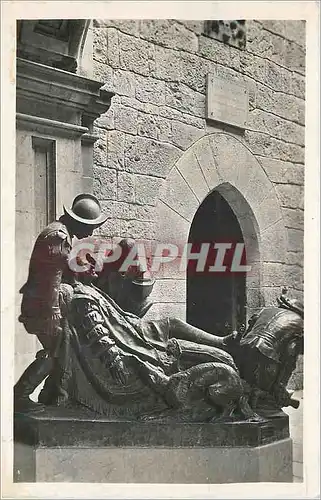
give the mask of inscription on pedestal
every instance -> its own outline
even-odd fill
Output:
[[[248,118],[248,103],[249,99],[248,94],[248,87],[243,83],[237,83],[228,81],[211,74],[207,74],[207,93],[206,118],[212,120],[220,122],[244,129]]]

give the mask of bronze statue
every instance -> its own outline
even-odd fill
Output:
[[[48,375],[44,388],[39,396],[39,401],[45,405],[68,406],[81,405],[114,418],[121,417],[141,419],[180,418],[184,420],[247,419],[260,421],[262,406],[281,408],[288,405],[298,406],[285,388],[303,347],[303,305],[297,301],[286,298],[285,293],[281,294],[278,307],[265,308],[250,320],[247,330],[242,329],[224,337],[210,334],[176,318],[165,318],[158,320],[147,320],[143,318],[150,305],[148,298],[154,282],[148,277],[146,292],[142,287],[135,297],[133,290],[144,282],[145,268],[129,269],[123,273],[117,268],[104,270],[99,276],[94,272],[95,260],[87,254],[91,268],[80,276],[67,270],[67,258],[71,250],[71,237],[86,237],[107,219],[101,214],[98,200],[90,195],[80,195],[75,199],[71,211],[64,208],[65,214],[60,220],[48,226],[37,239],[31,260],[28,281],[21,290],[23,294],[21,320],[29,333],[36,334],[44,348],[15,385],[15,408],[24,410],[32,406],[29,396]],[[135,244],[133,240],[124,239],[120,244],[123,250],[122,259]]]
[[[155,279],[148,275],[148,269],[143,268],[140,261],[136,266],[131,266],[126,270],[122,272],[120,270],[122,265],[132,249],[137,252],[135,239],[127,238],[123,238],[118,244],[121,250],[120,258],[116,262],[110,263],[104,263],[102,271],[97,273],[97,278],[94,282],[96,286],[106,293],[124,310],[133,313],[140,317],[144,316],[152,305],[149,297],[153,289]],[[87,255],[88,260],[95,266],[96,263],[92,256]]]
[[[298,356],[303,353],[303,321],[304,313],[303,304],[296,299],[290,299],[286,297],[287,290],[284,288],[281,295],[278,299],[278,305],[264,308],[250,319],[248,328],[243,336],[239,335],[232,349],[232,353],[240,370],[241,377],[245,379],[252,387],[251,406],[256,407],[261,399],[261,404],[280,408],[286,406],[292,406],[296,408],[300,405],[286,389],[289,379],[295,368]]]
[[[175,318],[165,318],[161,320],[147,321],[131,313],[125,312],[107,295],[93,285],[87,285],[78,282],[71,287],[70,299],[66,320],[63,353],[59,359],[63,359],[64,387],[68,393],[71,402],[80,403],[111,416],[128,416],[137,417],[160,406],[166,409],[165,401],[161,394],[159,380],[169,380],[171,376],[187,369],[204,364],[213,369],[213,376],[208,378],[208,384],[214,392],[214,381],[216,381],[217,400],[228,402],[228,393],[235,400],[239,400],[240,395],[235,389],[235,384],[228,384],[218,392],[218,386],[222,384],[217,373],[225,374],[223,378],[229,379],[226,370],[217,371],[221,365],[229,366],[234,375],[231,379],[238,379],[237,368],[228,350],[229,342],[233,340],[233,336],[219,337],[209,334]],[[238,387],[243,387],[240,379]],[[158,377],[154,377],[157,371]]]
[[[68,257],[72,248],[72,241],[73,235],[80,239],[91,235],[94,229],[101,226],[106,220],[105,216],[101,214],[101,208],[97,198],[89,194],[80,194],[74,199],[71,210],[64,206],[64,215],[57,220],[49,224],[39,235],[34,246],[30,261],[28,279],[19,292],[22,294],[21,314],[19,318],[28,333],[36,335],[43,347],[37,354],[35,360],[27,369],[16,384],[14,390],[15,402],[16,406],[33,406],[29,396],[36,388],[53,370],[57,370],[56,361],[62,336],[61,319],[61,304],[66,288],[63,283],[72,279],[68,264]],[[56,382],[55,386],[56,394],[51,391],[51,402],[64,397],[64,392]]]

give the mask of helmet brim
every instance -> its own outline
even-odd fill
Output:
[[[63,206],[64,212],[67,215],[77,222],[88,226],[95,227],[99,227],[105,223],[108,218],[109,217],[102,214],[97,218],[95,219],[85,219],[75,214],[72,210],[67,208],[68,207]]]

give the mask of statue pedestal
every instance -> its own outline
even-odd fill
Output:
[[[30,413],[15,413],[14,482],[90,482],[113,483],[209,483],[262,482],[292,482],[292,442],[289,436],[288,417],[284,415],[272,418],[266,423],[252,423],[244,422],[222,423],[142,422],[123,420],[113,421],[84,410],[50,408],[52,409]]]

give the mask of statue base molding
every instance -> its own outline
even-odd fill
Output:
[[[110,420],[84,409],[50,408],[28,413],[15,413],[14,482],[61,482],[134,483],[194,483],[205,484],[247,482],[292,482],[292,441],[289,436],[288,416],[281,412],[265,422],[219,422],[215,423],[181,422],[144,422],[129,420]]]

